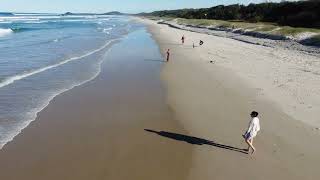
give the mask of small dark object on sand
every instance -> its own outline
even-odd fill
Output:
[[[182,43],[183,45],[185,41],[185,36],[183,35],[181,39]]]
[[[170,56],[170,49],[168,49],[166,53],[167,54],[166,61],[169,62]]]

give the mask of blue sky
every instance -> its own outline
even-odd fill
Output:
[[[131,13],[144,12],[148,12],[156,10],[171,9],[188,8],[192,8],[209,7],[222,4],[230,4],[239,3],[244,4],[265,2],[267,0],[0,0],[0,12],[51,12],[60,13],[69,11],[74,12],[94,12],[98,13],[112,11],[114,10],[118,11]]]

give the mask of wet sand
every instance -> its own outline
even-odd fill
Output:
[[[27,180],[72,180],[105,179],[111,180],[144,179],[186,179],[191,161],[191,147],[186,144],[164,138],[159,138],[156,134],[145,131],[144,129],[163,130],[185,133],[166,103],[165,92],[160,79],[160,72],[162,65],[158,47],[147,32],[141,30],[132,34],[119,43],[113,46],[106,55],[100,75],[94,80],[60,95],[54,99],[46,109],[41,112],[36,120],[11,142],[0,151],[0,180],[16,180],[20,179]]]

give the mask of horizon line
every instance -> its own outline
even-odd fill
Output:
[[[206,7],[192,8],[193,7],[187,8],[177,8],[161,9],[155,10],[157,9],[152,10],[135,12],[129,13],[131,12],[123,12],[119,10],[112,10],[104,12],[84,12],[76,11],[54,12],[44,12],[38,11],[40,12],[30,11],[22,11],[18,12],[12,11],[4,11],[0,10],[0,13],[6,13],[27,14],[64,14],[68,12],[70,12],[76,14],[100,14],[112,12],[119,12],[123,14],[134,14],[147,13],[151,13],[157,11],[167,11],[174,10],[193,9],[203,9],[215,7],[220,6],[225,6],[238,5],[242,5],[247,6],[250,4],[255,4],[274,3],[283,3],[281,2],[272,2],[273,1],[269,2],[251,3],[247,4],[243,3],[225,4],[220,4],[213,6]],[[288,1],[283,1],[286,2],[293,2],[302,1],[300,0],[290,1],[290,0]]]

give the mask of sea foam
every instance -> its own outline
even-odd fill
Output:
[[[89,56],[102,50],[115,41],[119,39],[115,39],[110,41],[109,41],[105,44],[99,48],[89,52],[83,55],[74,57],[67,59],[64,60],[58,63],[51,65],[38,69],[25,73],[9,77],[5,79],[0,82],[0,88],[7,86],[17,81],[28,77],[45,71],[50,69],[55,68],[62,65],[75,60],[81,59],[85,57]]]
[[[30,115],[31,116],[18,127],[18,131],[12,131],[8,133],[8,131],[6,137],[2,139],[0,139],[0,149],[2,149],[4,145],[5,145],[10,142],[27,127],[30,123],[36,119],[38,113],[42,111],[45,107],[47,107],[54,98],[58,95],[69,90],[86,83],[94,79],[100,74],[101,70],[101,65],[103,61],[99,61],[98,68],[95,74],[90,78],[86,80],[75,84],[70,87],[57,91],[48,96],[48,98],[40,107],[36,109],[32,112],[29,112]],[[54,65],[48,66],[44,68],[25,74],[26,75],[15,76],[16,78],[12,77],[12,79],[14,79],[18,80],[44,71],[67,63],[74,60],[81,59],[88,56],[92,55],[106,48],[114,42],[119,40],[122,38],[117,38],[119,39],[114,39],[109,41],[105,44],[99,48],[85,54],[81,56],[71,58],[61,62]],[[0,134],[5,132],[6,131],[0,127]],[[4,87],[5,82],[1,82],[3,83],[0,83],[0,87]],[[9,81],[12,83],[15,81]],[[106,53],[110,50],[111,49],[109,49]]]
[[[12,33],[13,33],[12,29],[0,29],[0,37],[3,37],[8,35]]]

